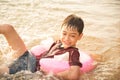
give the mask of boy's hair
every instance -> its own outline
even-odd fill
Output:
[[[77,30],[79,33],[80,34],[83,32],[84,24],[83,20],[79,17],[73,14],[70,15],[64,19],[62,26],[62,27],[65,26],[75,29],[77,29]]]

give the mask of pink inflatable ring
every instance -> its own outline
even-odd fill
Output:
[[[69,69],[70,67],[68,63],[68,61],[57,60],[53,58],[42,58],[39,62],[39,63],[41,66],[42,70],[43,70],[48,73],[52,72],[55,73],[56,73]],[[94,69],[95,68],[94,61],[88,54],[79,50],[80,54],[80,62],[82,63],[82,67],[79,69],[84,73],[88,72]],[[36,58],[40,57],[42,53],[43,53],[48,50],[45,46],[39,45],[36,46],[31,49],[31,53],[36,56]]]

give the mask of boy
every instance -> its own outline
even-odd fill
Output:
[[[69,61],[70,69],[64,71],[56,74],[56,76],[61,77],[65,80],[79,80],[80,74],[80,68],[82,65],[79,61],[79,54],[80,56],[78,49],[76,48],[76,44],[78,40],[80,40],[83,34],[82,33],[84,26],[83,20],[79,17],[78,17],[75,15],[69,15],[63,22],[61,29],[61,31],[60,40],[55,42],[55,43],[52,44],[52,45],[46,54],[46,55],[43,56],[43,58],[56,58],[53,56],[58,56],[67,52],[68,54],[68,56],[64,59]],[[17,51],[17,53],[12,57],[17,58],[18,58],[13,64],[9,66],[9,68],[6,67],[4,71],[2,72],[15,73],[21,70],[29,70],[33,72],[35,71],[35,67],[37,66],[34,66],[36,61],[34,57],[30,54],[29,53],[26,48],[25,45],[21,39],[12,26],[8,25],[0,25],[0,33],[4,34],[10,46],[11,46],[13,50]],[[22,66],[20,68],[22,69],[16,68],[16,70],[14,70],[16,66],[15,66],[16,64],[20,64],[19,66],[17,65],[17,67]],[[24,60],[25,67],[24,65],[21,66],[21,63],[22,65]]]

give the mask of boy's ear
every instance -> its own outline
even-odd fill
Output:
[[[79,36],[79,40],[82,38],[83,34],[82,32]]]

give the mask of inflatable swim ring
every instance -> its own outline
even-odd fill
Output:
[[[68,61],[57,60],[53,58],[42,58],[39,62],[39,63],[41,66],[42,70],[43,70],[48,73],[53,72],[53,73],[57,73],[65,70],[70,68]],[[80,62],[82,63],[82,67],[79,69],[84,73],[88,72],[94,69],[95,68],[94,61],[90,56],[90,55],[84,52],[79,50],[80,54]],[[36,45],[38,46],[33,46],[35,47],[31,48],[31,53],[36,56],[36,58],[41,56],[41,54],[42,54],[49,49],[48,48],[48,47],[41,45]]]

